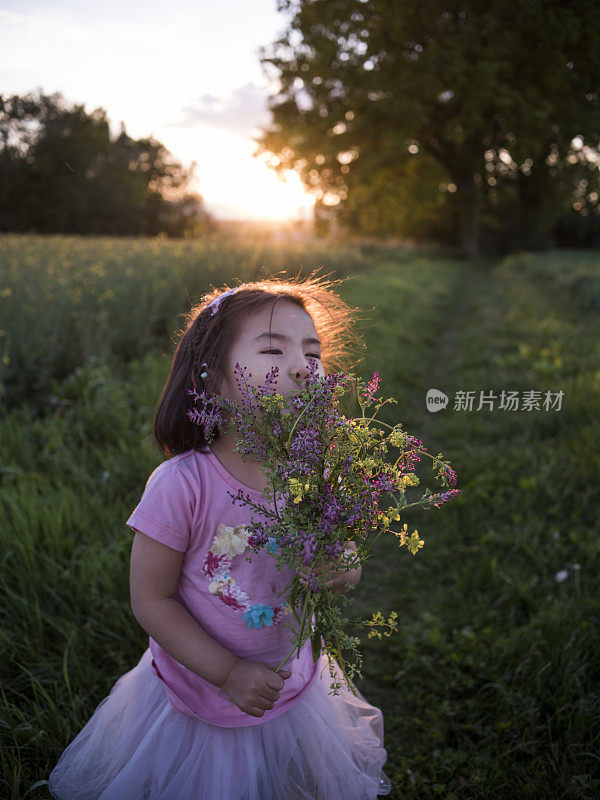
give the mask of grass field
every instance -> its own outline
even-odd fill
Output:
[[[388,639],[363,639],[363,695],[383,710],[392,798],[505,800],[600,797],[600,601],[599,584],[600,464],[600,252],[566,251],[512,256],[498,262],[457,259],[441,252],[296,244],[213,242],[201,245],[163,241],[8,236],[0,238],[0,311],[5,345],[2,378],[4,408],[0,434],[0,510],[2,617],[1,798],[49,798],[43,779],[121,674],[136,665],[148,639],[131,614],[128,583],[131,533],[124,523],[136,504],[148,476],[161,459],[150,443],[152,412],[168,370],[174,334],[190,304],[213,284],[254,276],[262,263],[270,271],[317,268],[354,276],[339,288],[343,297],[370,313],[366,357],[358,372],[368,378],[376,368],[383,379],[380,394],[399,401],[382,409],[380,418],[389,423],[400,421],[434,453],[441,452],[453,463],[462,495],[439,509],[406,515],[410,531],[417,528],[426,545],[416,556],[380,538],[347,612],[360,618],[376,610],[399,612],[400,631]],[[564,392],[560,410],[502,410],[497,403],[502,391]],[[438,388],[451,398],[446,410],[431,414],[423,402],[428,388]],[[454,410],[453,398],[459,392],[475,392],[473,410]],[[497,395],[493,407],[478,408],[480,392]],[[420,473],[424,485],[435,486],[426,463]]]

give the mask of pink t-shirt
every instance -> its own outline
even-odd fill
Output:
[[[168,546],[185,553],[175,596],[207,633],[238,657],[262,661],[275,669],[290,652],[294,635],[286,625],[297,623],[286,607],[285,594],[277,596],[295,573],[286,565],[277,570],[273,551],[276,545],[273,539],[257,554],[247,544],[248,532],[244,527],[251,521],[269,520],[264,514],[233,499],[240,489],[254,502],[273,509],[265,496],[241,483],[226,470],[209,447],[206,452],[190,450],[161,463],[149,476],[141,500],[125,524]],[[222,727],[234,727],[258,724],[278,716],[295,704],[317,677],[318,665],[313,662],[310,639],[282,667],[292,672],[273,707],[260,718],[247,714],[227,699],[227,693],[180,664],[149,637],[153,671],[163,683],[168,699],[175,710]]]

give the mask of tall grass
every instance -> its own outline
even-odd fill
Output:
[[[537,282],[550,283],[565,296],[579,304],[582,311],[600,313],[600,252],[596,250],[566,249],[567,248],[543,253],[522,252],[505,258],[506,265],[515,271],[521,271],[527,274],[529,278]]]
[[[366,263],[358,246],[331,247],[313,240],[273,240],[265,234],[256,234],[248,240],[235,236],[210,236],[201,240],[171,240],[156,238],[49,236],[6,234],[0,237],[0,400],[11,409],[25,400],[40,407],[53,392],[53,380],[64,380],[75,368],[87,364],[92,355],[119,370],[148,352],[169,346],[169,337],[184,323],[180,315],[214,286],[257,278],[262,274],[288,270],[288,275],[323,266],[336,278],[341,264],[343,272],[363,270]]]
[[[350,303],[371,311],[363,378],[378,370],[383,379],[380,394],[397,398],[399,404],[382,408],[383,421],[400,421],[432,451],[447,454],[457,472],[462,495],[440,510],[408,514],[409,531],[417,527],[426,546],[414,556],[392,542],[379,540],[348,612],[359,618],[376,609],[399,611],[400,633],[380,641],[363,638],[364,666],[360,690],[383,711],[392,798],[503,798],[594,798],[600,795],[600,648],[598,584],[599,470],[599,317],[586,313],[552,280],[540,281],[534,265],[475,263],[391,249],[359,256],[346,267],[357,276],[339,289]],[[130,356],[117,371],[97,352],[53,384],[56,406],[41,409],[25,401],[4,415],[0,436],[0,520],[3,670],[0,685],[4,707],[0,735],[3,769],[0,797],[19,798],[48,775],[58,757],[122,673],[136,665],[148,639],[131,614],[128,583],[131,533],[124,523],[139,498],[148,475],[161,459],[150,440],[152,410],[169,369],[172,328],[140,357]],[[425,391],[432,386],[452,396],[459,390],[564,390],[561,411],[446,410],[432,415],[424,409]],[[345,259],[330,252],[329,259],[343,274]],[[179,297],[170,319],[185,310],[187,298]],[[49,797],[43,783],[26,797]],[[419,473],[425,486],[430,482],[426,461]],[[144,274],[144,258],[140,252],[137,272]]]

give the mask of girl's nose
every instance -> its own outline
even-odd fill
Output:
[[[307,363],[297,362],[290,367],[290,375],[293,379],[298,380],[303,380],[307,378],[309,374],[309,368]]]

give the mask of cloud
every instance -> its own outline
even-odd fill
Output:
[[[201,102],[206,105],[211,105],[219,102],[219,98],[217,96],[213,95],[207,93],[207,94],[202,95],[200,99]]]
[[[254,129],[261,125],[266,125],[270,117],[267,105],[267,88],[249,82],[233,91],[228,98],[224,99],[213,94],[205,93],[194,104],[183,107],[184,118],[180,122],[169,123],[169,127],[188,128],[201,124],[227,131],[236,134],[251,135]]]

